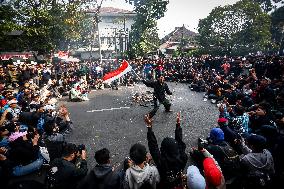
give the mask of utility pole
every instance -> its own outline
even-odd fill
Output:
[[[101,43],[99,27],[99,21],[100,23],[99,16],[101,7],[104,0],[101,0],[97,7],[96,11],[95,12],[94,11],[88,13],[94,14],[92,22],[93,22],[93,30],[96,30],[97,27],[98,35],[99,48],[100,62],[102,62]],[[90,60],[92,59],[93,49],[93,42],[95,41],[96,37],[96,32],[93,31],[93,39],[91,43],[90,56]]]
[[[99,46],[99,53],[100,59],[100,63],[102,63],[102,58],[101,45],[100,31],[99,28],[99,22],[97,25],[98,30],[98,34]]]
[[[181,43],[181,55],[183,59],[183,54],[184,54],[183,50],[184,46],[184,25],[183,23],[182,30]]]
[[[114,39],[115,47],[115,51],[116,61],[118,59],[118,55],[117,44],[117,28],[114,28]]]
[[[122,55],[123,59],[125,58],[124,55],[126,48],[126,17],[124,13],[123,20],[123,30],[122,43],[122,47],[123,57]]]

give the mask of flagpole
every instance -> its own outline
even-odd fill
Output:
[[[135,69],[132,69],[133,73],[137,76],[139,80],[142,80],[140,76],[138,76],[138,74],[133,70]]]

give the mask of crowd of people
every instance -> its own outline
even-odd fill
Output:
[[[104,84],[102,78],[104,74],[119,67],[119,62],[95,62],[75,63],[33,64],[25,63],[17,65],[8,64],[0,67],[1,118],[0,123],[0,172],[1,188],[53,188],[57,189],[88,188],[116,188],[135,189],[152,188],[171,189],[186,188],[190,189],[237,188],[275,188],[284,177],[284,165],[281,160],[284,156],[284,82],[284,58],[275,56],[217,57],[206,56],[198,58],[182,58],[153,60],[149,59],[129,60],[135,74],[130,72],[122,78],[110,85]],[[217,119],[218,127],[212,128],[206,139],[196,137],[198,145],[187,153],[185,144],[182,139],[182,127],[179,113],[176,121],[175,138],[164,138],[159,148],[154,132],[153,117],[157,110],[155,105],[154,110],[145,116],[144,120],[147,127],[148,153],[146,147],[141,143],[133,144],[129,151],[129,158],[125,159],[123,166],[119,169],[114,169],[110,162],[111,152],[107,149],[98,149],[95,153],[96,166],[88,171],[87,156],[84,145],[77,145],[69,143],[65,140],[65,136],[75,131],[73,124],[66,106],[58,104],[58,99],[68,95],[70,101],[82,101],[89,100],[87,96],[91,89],[103,89],[107,87],[118,90],[118,84],[132,85],[139,81],[139,77],[144,78],[144,83],[148,86],[159,85],[148,80],[168,81],[188,83],[189,88],[193,91],[204,93],[204,101],[209,100],[218,106],[219,114]],[[37,175],[44,172],[44,181],[40,182],[30,179],[19,179],[33,174]],[[166,110],[170,111],[170,103],[164,103]],[[159,101],[163,104],[163,99],[153,99],[155,104]],[[168,88],[167,94],[171,93]]]

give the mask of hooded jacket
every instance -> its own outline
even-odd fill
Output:
[[[119,189],[121,185],[120,180],[119,174],[117,172],[113,171],[112,166],[108,164],[100,165],[97,164],[89,173],[83,181],[78,187],[78,189],[94,189],[92,188],[101,189]]]
[[[156,184],[159,183],[160,179],[160,176],[158,171],[156,167],[154,166],[150,166],[147,162],[143,168],[143,169],[136,165],[132,166],[126,170],[125,179],[125,184],[124,188],[127,189],[139,189],[143,184],[147,183],[151,185],[153,189],[156,189]]]
[[[54,160],[53,160],[50,165],[52,172],[56,181],[54,187],[54,189],[74,189],[76,188],[79,181],[87,174],[88,170],[87,165],[87,161],[85,160],[80,160],[80,165],[77,161],[76,165],[73,163],[66,160],[62,158],[58,158]]]
[[[264,149],[262,153],[249,153],[241,157],[241,163],[244,168],[249,173],[253,173],[257,171],[260,171],[266,173],[270,175],[274,174],[275,170],[274,169],[274,163],[273,158],[270,152],[266,149]]]
[[[160,184],[162,188],[172,188],[176,186],[181,183],[181,179],[179,174],[182,172],[186,165],[188,157],[185,152],[186,146],[182,139],[182,128],[177,123],[175,133],[175,139],[171,138],[166,138],[162,141],[160,150],[156,138],[152,130],[149,126],[147,136],[149,149],[156,166],[161,176],[161,184]]]
[[[188,187],[191,189],[205,189],[206,187],[206,183],[204,178],[201,174],[199,170],[196,166],[189,166],[187,170],[187,179]]]

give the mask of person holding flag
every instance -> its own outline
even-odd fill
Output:
[[[154,108],[151,112],[150,110],[149,117],[151,118],[155,115],[159,108],[159,103],[164,105],[165,109],[166,112],[170,112],[173,111],[169,108],[171,108],[171,104],[167,98],[166,100],[166,96],[165,93],[169,95],[172,95],[172,93],[169,89],[168,85],[164,82],[165,79],[163,75],[160,75],[157,79],[157,81],[150,81],[142,80],[143,83],[148,87],[154,88],[153,98],[154,102]]]

